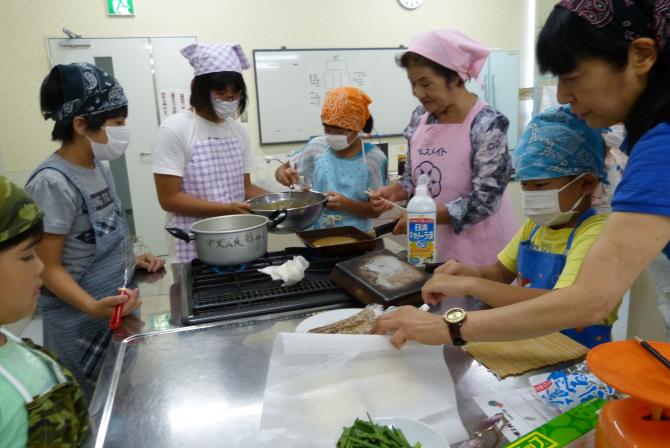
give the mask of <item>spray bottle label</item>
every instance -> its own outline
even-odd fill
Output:
[[[431,213],[430,214],[416,213],[408,213],[408,262],[415,265],[430,263],[434,261],[435,255],[435,215]]]

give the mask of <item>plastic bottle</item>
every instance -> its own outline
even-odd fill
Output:
[[[427,176],[421,175],[418,180],[414,195],[407,205],[407,219],[408,227],[407,231],[408,239],[408,263],[415,265],[421,265],[433,262],[437,260],[435,240],[436,236],[436,205],[428,190],[428,184],[429,180]]]

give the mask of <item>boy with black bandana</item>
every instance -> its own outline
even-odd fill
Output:
[[[129,129],[124,125],[129,108],[123,89],[116,79],[93,65],[84,62],[55,66],[43,82],[40,93],[41,108],[44,118],[55,120],[51,138],[62,145],[32,172],[25,189],[44,211],[44,236],[37,251],[45,264],[44,285],[39,303],[43,321],[45,346],[56,353],[62,361],[75,374],[87,396],[92,394],[102,358],[111,336],[107,323],[117,305],[123,305],[122,312],[124,316],[135,310],[140,304],[137,290],[128,290],[123,294],[117,289],[123,286],[126,242],[130,237],[121,202],[116,194],[110,171],[101,161],[117,159],[123,155],[129,144]],[[163,268],[163,261],[149,253],[137,258],[137,266],[153,272]]]

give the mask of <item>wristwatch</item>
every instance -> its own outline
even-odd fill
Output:
[[[453,345],[458,346],[464,346],[467,342],[461,336],[460,329],[466,319],[466,311],[461,308],[452,308],[447,310],[443,316],[444,321],[447,323],[452,341]]]

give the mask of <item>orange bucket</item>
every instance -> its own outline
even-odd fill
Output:
[[[587,363],[590,371],[607,384],[619,391],[631,396],[631,398],[609,402],[602,408],[596,430],[596,448],[651,448],[670,447],[670,370],[650,354],[637,341],[619,341],[602,344],[590,350],[587,356]],[[670,359],[670,343],[658,342],[650,342],[651,346],[665,357]]]

